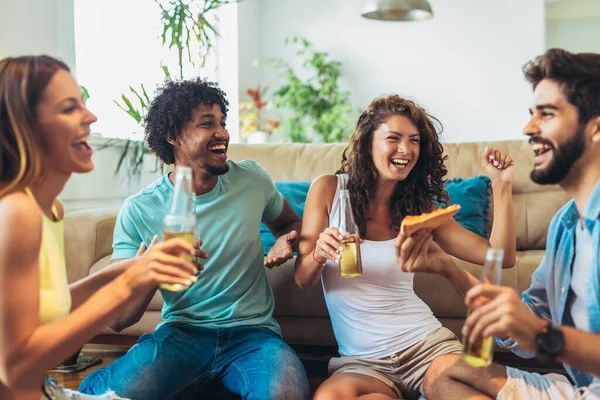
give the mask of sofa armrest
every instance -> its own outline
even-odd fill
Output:
[[[64,219],[65,254],[67,273],[68,279],[70,283],[81,279],[89,275],[91,267],[100,259],[112,253],[112,242],[113,234],[118,208],[94,208],[75,212],[67,214]]]

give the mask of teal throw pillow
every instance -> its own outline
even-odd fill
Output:
[[[287,200],[295,212],[302,218],[307,194],[311,184],[310,182],[276,182],[275,184],[278,190]],[[274,244],[276,240],[274,236],[265,224],[261,224],[260,234],[264,251],[264,255],[267,255],[268,251]]]
[[[453,178],[448,180],[445,185],[450,200],[450,204],[458,204],[462,207],[455,216],[455,220],[462,226],[468,230],[482,237],[488,239],[489,233],[486,224],[489,220],[489,214],[491,190],[491,182],[489,177],[480,175],[472,178]]]

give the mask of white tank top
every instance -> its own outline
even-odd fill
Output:
[[[442,326],[430,309],[415,293],[413,287],[414,273],[403,273],[396,261],[394,239],[386,241],[372,241],[366,240],[361,244],[362,276],[353,278],[341,278],[338,264],[327,261],[321,278],[325,297],[340,355],[364,358],[378,358],[385,357],[405,349],[424,339],[432,331]],[[330,222],[337,208],[333,204]]]

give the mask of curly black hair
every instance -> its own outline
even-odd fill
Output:
[[[157,93],[151,103],[147,114],[144,119],[146,133],[145,138],[149,148],[165,165],[173,164],[175,160],[172,145],[168,142],[167,138],[173,139],[181,133],[184,123],[190,120],[192,111],[200,105],[207,105],[211,106],[218,104],[222,113],[226,119],[229,105],[224,92],[218,87],[217,83],[196,78],[192,80],[167,81],[157,89]]]
[[[448,205],[449,199],[444,186],[447,171],[444,162],[448,157],[443,155],[443,149],[438,137],[442,129],[440,122],[412,101],[402,98],[396,94],[388,97],[374,99],[360,116],[349,143],[343,153],[341,169],[337,173],[348,173],[348,184],[353,212],[361,237],[365,237],[369,205],[375,198],[378,173],[370,154],[375,130],[393,115],[404,115],[416,125],[420,134],[420,154],[415,166],[405,180],[397,182],[390,201],[390,210],[392,217],[390,228],[395,231],[399,231],[403,217],[432,211],[434,202]],[[434,125],[434,120],[438,126]]]

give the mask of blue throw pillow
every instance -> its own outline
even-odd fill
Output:
[[[489,211],[491,190],[491,182],[489,177],[480,175],[472,178],[452,178],[446,182],[445,188],[448,192],[451,204],[460,204],[461,208],[454,218],[462,226],[472,232],[487,239],[489,234],[486,228],[486,223],[489,219],[488,215]],[[276,182],[275,184],[280,193],[286,198],[296,213],[303,218],[304,207],[308,191],[310,187],[310,182]],[[264,251],[264,255],[266,255],[275,242],[275,237],[265,225],[261,224],[260,234]]]
[[[448,180],[445,185],[451,204],[458,204],[462,207],[455,216],[455,220],[462,226],[468,230],[482,237],[487,239],[489,234],[486,223],[489,219],[489,213],[491,190],[491,181],[489,177],[480,175],[472,178],[453,178]]]
[[[305,202],[306,200],[307,194],[311,184],[310,182],[276,182],[275,184],[278,190],[287,200],[295,212],[301,217],[303,216]],[[274,236],[265,224],[261,224],[260,234],[264,251],[264,255],[267,255],[268,251],[274,244],[276,240]]]

